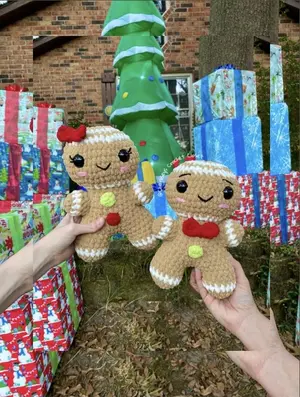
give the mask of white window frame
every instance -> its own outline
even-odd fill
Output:
[[[189,93],[188,98],[189,104],[189,108],[190,130],[190,151],[194,150],[193,149],[193,133],[194,115],[194,111],[193,90],[193,74],[189,73],[171,73],[167,74],[162,74],[162,77],[166,80],[183,79],[187,79],[188,81],[188,87]],[[116,86],[119,86],[120,76],[116,76]]]

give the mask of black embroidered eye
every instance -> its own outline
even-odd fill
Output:
[[[227,186],[224,190],[223,193],[224,197],[226,200],[230,200],[233,197],[234,193],[233,189],[231,187]]]
[[[74,164],[75,166],[75,167],[79,168],[83,168],[84,166],[85,161],[83,157],[81,155],[77,154],[73,159],[70,155],[70,162]]]
[[[120,150],[120,151],[118,155],[119,158],[121,162],[125,162],[124,163],[129,161],[130,159],[130,154],[132,153],[131,148],[128,150],[124,149]]]
[[[187,185],[186,181],[182,180],[178,182],[176,187],[178,192],[181,193],[185,193],[188,187],[188,183]]]

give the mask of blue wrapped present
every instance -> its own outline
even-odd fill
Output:
[[[0,200],[5,200],[6,195],[5,190],[7,186],[8,180],[8,174],[9,154],[9,147],[8,143],[0,142],[0,191]]]
[[[277,103],[275,104],[271,104],[270,108],[271,112],[270,119],[270,165],[271,175],[288,174],[291,170],[291,159],[290,140],[289,117],[289,112],[287,104],[283,103]]]
[[[152,185],[154,193],[153,199],[152,199],[150,203],[146,204],[145,207],[152,215],[155,218],[162,216],[168,215],[172,217],[174,219],[176,219],[176,215],[174,211],[170,206],[167,200],[165,191],[166,187],[166,181],[167,177],[157,177],[157,181],[156,183]]]
[[[225,165],[234,173],[238,176],[249,174],[261,173],[263,169],[262,135],[261,126],[261,120],[257,117],[247,117],[249,118],[226,120],[214,120],[197,127],[194,130],[194,140],[195,152],[197,160],[205,160],[219,162]]]
[[[237,70],[230,68],[217,69],[217,70],[193,84],[193,91],[195,110],[196,125],[214,120],[221,119],[230,119],[257,116],[257,103],[256,74],[252,71]]]

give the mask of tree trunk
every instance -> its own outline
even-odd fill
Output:
[[[279,15],[279,0],[211,0],[210,25],[209,36],[200,37],[200,78],[211,73],[216,67],[229,63],[240,69],[249,70],[253,70],[254,46],[254,37],[262,39],[270,43],[278,43]]]

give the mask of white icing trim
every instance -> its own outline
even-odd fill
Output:
[[[132,245],[138,248],[140,247],[147,246],[153,244],[156,240],[156,239],[155,235],[152,235],[144,239],[138,241],[132,242]]]
[[[121,132],[114,133],[106,135],[106,131],[102,131],[103,135],[87,134],[86,138],[80,142],[72,142],[68,145],[77,146],[78,146],[82,144],[88,144],[107,143],[111,143],[117,141],[125,141],[130,139],[127,135]]]
[[[221,176],[227,178],[236,179],[236,177],[228,168],[217,163],[208,162],[202,161],[192,161],[190,162],[186,162],[180,165],[174,169],[174,173],[175,172],[180,174],[188,172],[195,174],[202,175],[217,176]]]
[[[236,283],[231,283],[226,285],[220,284],[222,285],[213,284],[215,285],[207,284],[203,282],[203,286],[210,292],[215,292],[219,293],[232,292],[234,291],[236,287]]]
[[[164,55],[162,51],[154,47],[144,46],[134,46],[127,50],[119,53],[114,60],[113,66],[115,67],[115,66],[121,59],[139,54],[146,53],[151,53],[159,55],[163,57],[164,57]]]
[[[110,117],[110,121],[111,120],[115,117],[137,112],[144,111],[160,110],[166,108],[166,107],[177,113],[178,113],[177,108],[173,105],[165,101],[161,101],[154,104],[148,104],[142,103],[140,102],[135,105],[131,107],[118,109],[115,110]]]
[[[183,213],[178,213],[176,214],[180,217],[189,218],[193,218],[198,221],[209,222],[218,222],[218,218],[216,217],[203,217],[188,213],[189,214]]]
[[[234,231],[234,224],[233,220],[227,220],[225,223],[226,237],[227,235],[229,245],[227,246],[232,247],[237,247],[239,244],[238,238],[235,232]]]
[[[76,251],[78,255],[90,258],[100,258],[106,255],[108,251],[108,248],[100,250],[96,250],[92,249],[93,250],[87,249],[78,249],[77,247]]]
[[[133,184],[133,187],[134,193],[141,203],[144,204],[148,203],[152,200],[151,199],[149,200],[145,194],[143,192],[141,188],[141,183],[140,181]]]
[[[182,279],[172,277],[166,274],[161,273],[157,270],[154,267],[150,266],[150,272],[154,279],[155,278],[159,280],[159,281],[172,286],[176,286],[180,284],[181,280]]]
[[[170,232],[172,228],[174,221],[171,217],[167,215],[164,220],[162,227],[158,234],[157,233],[156,238],[160,240],[164,240],[164,239]]]
[[[70,215],[74,216],[78,216],[80,215],[80,211],[83,192],[79,190],[72,192],[72,203],[70,213]]]
[[[147,14],[136,14],[130,13],[132,14],[128,14],[124,15],[117,19],[115,19],[108,23],[104,28],[101,35],[104,36],[110,31],[116,28],[122,27],[133,23],[143,22],[144,21],[152,23],[156,23],[164,27],[165,29],[165,24],[163,20],[156,16]]]

